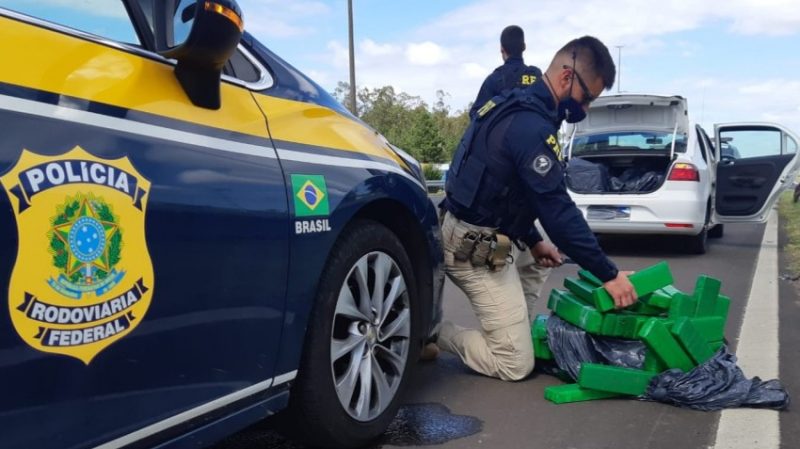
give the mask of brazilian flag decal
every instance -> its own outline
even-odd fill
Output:
[[[296,217],[318,216],[325,216],[329,215],[329,209],[328,194],[324,176],[320,175],[306,175],[292,174],[291,178],[294,202],[295,214]]]

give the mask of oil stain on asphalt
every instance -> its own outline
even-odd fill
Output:
[[[450,410],[442,404],[431,403],[429,404],[411,404],[402,406],[385,433],[371,449],[379,449],[385,446],[396,446],[403,447],[416,446],[439,445],[455,439],[463,438],[478,433],[482,430],[483,424],[479,419],[469,416],[452,414]],[[250,449],[263,448],[286,449],[311,449],[306,446],[286,439],[273,429],[260,425],[256,425],[228,438],[217,445],[213,449]]]

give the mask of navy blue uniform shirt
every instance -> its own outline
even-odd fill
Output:
[[[508,200],[514,206],[508,208],[508,217],[484,216],[474,208],[466,209],[447,198],[442,205],[460,219],[478,226],[489,226],[498,225],[500,232],[521,240],[531,247],[541,239],[533,224],[537,217],[553,243],[582,267],[588,270],[605,282],[615,278],[619,271],[602,250],[580,211],[570,197],[567,191],[560,146],[557,140],[557,123],[555,105],[551,92],[544,82],[537,82],[527,90],[540,102],[541,111],[519,110],[493,124],[487,135],[487,144],[481,148],[488,153],[486,159],[497,165],[495,170],[512,174],[504,182],[510,190]],[[513,228],[523,222],[526,236]]]
[[[503,65],[496,68],[486,79],[483,83],[475,100],[469,112],[470,118],[474,118],[478,110],[488,101],[506,89],[523,88],[531,85],[542,76],[541,70],[534,66],[529,66],[525,65],[523,58],[521,57],[508,57]]]

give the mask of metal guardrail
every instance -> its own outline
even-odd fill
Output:
[[[441,180],[426,180],[425,182],[427,186],[428,193],[440,193],[444,191],[445,182]]]

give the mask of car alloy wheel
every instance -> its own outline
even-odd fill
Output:
[[[385,252],[375,251],[362,256],[349,271],[339,292],[334,315],[331,336],[331,370],[337,395],[342,406],[353,419],[362,422],[369,421],[379,416],[392,402],[401,383],[410,347],[411,324],[410,301],[403,273],[394,259]]]

